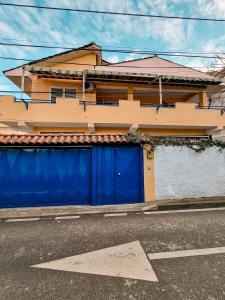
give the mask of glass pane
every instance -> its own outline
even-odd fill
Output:
[[[62,98],[63,96],[63,89],[57,88],[52,88],[51,91],[51,101],[55,103],[56,102],[56,98]]]
[[[65,91],[65,98],[76,98],[76,89],[70,89],[66,88]]]

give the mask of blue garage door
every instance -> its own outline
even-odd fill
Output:
[[[52,148],[0,149],[0,207],[21,207],[42,206],[65,205],[98,205],[117,204],[136,203],[143,202],[143,153],[141,147],[131,146],[127,147],[115,146],[95,146],[91,148]]]
[[[0,207],[15,207],[38,206],[60,205],[79,204],[91,204],[91,187],[92,169],[91,165],[92,157],[92,152],[91,148],[57,149],[39,149],[0,149]]]
[[[97,146],[93,148],[93,166],[92,170],[93,174],[92,193],[92,204],[95,205],[118,204],[139,203],[144,201],[144,197],[143,192],[144,188],[143,183],[143,150],[138,146],[119,146],[111,147]]]

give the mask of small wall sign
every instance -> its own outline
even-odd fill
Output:
[[[147,150],[147,159],[154,159],[154,151],[151,150]]]

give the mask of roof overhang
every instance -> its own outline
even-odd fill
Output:
[[[157,81],[161,77],[162,83],[172,84],[195,85],[201,86],[214,85],[219,85],[222,81],[221,79],[215,78],[186,77],[176,76],[163,75],[153,74],[140,73],[118,72],[95,70],[75,71],[60,69],[46,68],[33,66],[29,66],[25,69],[31,73],[39,75],[46,78],[67,79],[75,79],[73,80],[81,79],[84,72],[87,79],[97,81],[116,81],[129,82],[148,83],[152,83]]]
[[[41,68],[41,67],[48,68],[57,64],[59,64],[79,57],[82,56],[93,53],[96,54],[96,60],[97,64],[101,65],[102,61],[102,48],[93,42],[91,43],[75,49],[73,49],[53,55],[40,59],[24,64],[15,68],[10,69],[3,72],[8,79],[9,79],[15,84],[19,87],[20,87],[21,83],[21,78],[24,74],[25,79],[25,83],[28,87],[30,83],[30,76],[32,75],[29,71],[30,66],[38,67]]]

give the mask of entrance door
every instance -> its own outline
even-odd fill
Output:
[[[121,204],[140,203],[144,201],[143,192],[143,160],[142,149],[138,146],[116,146],[112,147],[106,146],[97,146],[93,148],[93,174],[92,197],[92,201],[93,205]]]
[[[134,203],[143,201],[142,192],[142,185],[141,166],[140,147],[116,147],[114,150],[115,174],[115,203],[119,204],[128,203]]]

